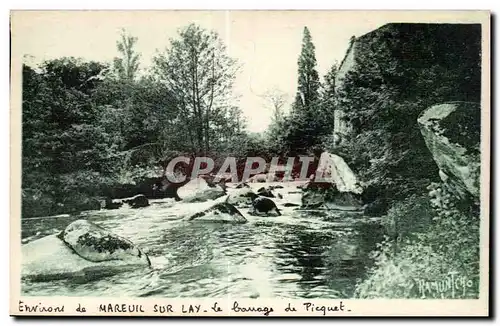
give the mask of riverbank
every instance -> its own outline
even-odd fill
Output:
[[[446,194],[438,196],[431,189],[430,193],[412,197],[393,205],[386,216],[382,217],[382,222],[388,235],[371,254],[375,262],[368,272],[367,277],[356,285],[355,297],[366,299],[376,298],[439,299],[477,299],[479,295],[479,259],[480,255],[479,238],[479,214],[472,211],[466,212],[456,207],[454,202]],[[444,202],[448,202],[446,210],[438,208]]]

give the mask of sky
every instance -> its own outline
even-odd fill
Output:
[[[239,95],[239,105],[247,121],[248,130],[252,132],[264,132],[270,121],[271,109],[259,95],[272,88],[276,88],[288,94],[287,108],[294,99],[297,86],[297,61],[300,55],[304,26],[309,28],[316,51],[317,69],[322,78],[335,62],[340,63],[346,52],[351,36],[360,36],[389,22],[388,17],[364,12],[346,14],[338,11],[154,11],[75,11],[57,12],[46,11],[44,12],[24,12],[22,18],[12,20],[12,32],[19,47],[25,55],[32,56],[35,62],[66,56],[78,57],[86,60],[109,61],[118,54],[116,44],[122,28],[139,39],[135,48],[141,55],[141,68],[147,68],[156,52],[162,51],[168,46],[170,38],[176,37],[178,29],[192,23],[217,32],[225,43],[229,55],[237,60],[241,67],[235,82],[235,95]]]

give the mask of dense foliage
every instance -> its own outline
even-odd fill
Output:
[[[378,245],[378,249],[371,253],[376,263],[368,272],[368,276],[359,283],[356,289],[356,296],[362,298],[427,298],[450,299],[477,299],[479,291],[479,256],[480,252],[479,241],[479,214],[465,211],[456,207],[454,196],[446,192],[441,185],[433,183],[429,188],[429,195],[418,197],[414,196],[395,204],[384,218],[384,222],[390,230],[387,239]]]
[[[366,278],[357,285],[357,296],[364,298],[384,297],[395,298],[473,298],[478,296],[479,272],[479,214],[476,207],[459,201],[436,183],[439,179],[438,169],[418,127],[417,119],[421,112],[433,105],[453,101],[480,102],[480,40],[480,26],[464,25],[390,24],[366,35],[353,44],[356,52],[354,64],[335,93],[336,108],[344,112],[345,122],[353,128],[340,137],[340,143],[330,139],[325,146],[343,156],[373,193],[373,197],[386,199],[391,207],[382,220],[388,237],[373,254],[376,263]],[[449,286],[452,276],[467,283],[458,291],[453,291]],[[460,127],[460,121],[449,127],[457,131]],[[473,133],[479,132],[479,125],[477,130],[468,130]]]
[[[437,168],[418,128],[417,119],[421,112],[432,105],[452,101],[469,101],[478,102],[480,98],[480,27],[475,26],[400,24],[392,24],[381,28],[356,41],[356,53],[354,67],[347,74],[336,95],[338,109],[345,112],[345,119],[353,129],[352,134],[344,136],[340,146],[326,145],[346,159],[368,185],[376,187],[389,198],[396,200],[406,198],[412,193],[424,191],[426,186],[437,178]]]
[[[155,56],[152,77],[159,83],[171,90],[174,95],[180,113],[178,117],[183,125],[192,127],[184,130],[186,140],[183,145],[195,152],[205,155],[213,151],[225,150],[233,140],[235,132],[240,132],[242,127],[241,114],[233,99],[232,88],[238,66],[235,60],[226,55],[226,48],[219,37],[215,32],[208,32],[196,25],[192,24],[179,31],[179,38],[170,41],[170,45],[165,52]]]
[[[249,148],[253,138],[244,131],[244,120],[237,108],[229,100],[236,62],[225,54],[225,49],[217,35],[191,25],[179,32],[179,38],[172,40],[166,55],[159,54],[150,72],[139,73],[139,56],[134,50],[137,39],[123,32],[117,44],[119,55],[111,63],[87,62],[74,58],[64,58],[46,61],[38,67],[23,66],[23,177],[22,182],[23,194],[22,211],[24,217],[54,214],[100,208],[100,197],[106,195],[113,186],[135,182],[145,177],[162,174],[153,168],[161,167],[167,157],[180,153],[190,155],[215,150],[221,155],[245,156],[234,152]],[[190,78],[185,78],[184,74],[190,74]]]

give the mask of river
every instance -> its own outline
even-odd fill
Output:
[[[129,239],[142,248],[149,255],[153,268],[130,271],[115,275],[82,281],[75,278],[40,282],[22,281],[22,294],[29,296],[83,296],[138,297],[285,298],[347,298],[352,297],[356,282],[363,278],[367,267],[371,264],[368,254],[380,240],[381,230],[377,221],[355,212],[329,211],[302,211],[292,207],[282,207],[283,202],[300,202],[300,192],[294,185],[273,191],[282,193],[283,198],[275,200],[284,215],[277,217],[256,217],[248,214],[248,209],[240,209],[249,222],[245,224],[226,224],[210,222],[180,220],[179,216],[197,205],[167,200],[152,200],[149,207],[137,209],[123,208],[116,210],[88,211],[73,215],[63,215],[26,219],[22,221],[22,244],[61,231],[73,220],[86,219]],[[258,188],[263,184],[251,185]]]

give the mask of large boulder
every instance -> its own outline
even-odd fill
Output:
[[[362,195],[364,190],[355,174],[349,167],[342,157],[328,152],[323,152],[320,157],[314,179],[309,181],[301,187],[304,193],[302,197],[302,207],[306,209],[323,209],[354,210],[361,210],[363,206]]]
[[[88,278],[93,279],[126,271],[139,267],[150,267],[151,263],[146,253],[127,239],[121,237],[86,220],[77,220],[68,225],[61,233],[48,236],[28,243],[22,246],[22,276],[34,280],[43,281],[67,278]]]
[[[231,204],[227,202],[221,202],[215,204],[207,209],[201,211],[191,215],[186,218],[190,221],[197,220],[214,222],[231,223],[246,223],[247,221],[245,218],[237,208]]]
[[[323,191],[314,191],[309,190],[311,191],[306,191],[302,196],[301,200],[302,208],[307,209],[314,209],[327,208],[324,206],[326,199],[326,193]]]
[[[360,195],[350,192],[341,192],[336,189],[335,185],[330,185],[332,186],[326,189],[322,188],[306,189],[302,197],[302,208],[307,209],[329,209],[351,211],[363,210],[363,202]]]
[[[177,194],[182,201],[187,202],[201,202],[209,200],[213,200],[225,195],[226,193],[224,189],[219,185],[210,184],[202,178],[197,178],[191,180],[177,190]]]
[[[481,112],[479,103],[463,102],[451,102],[433,106],[424,111],[417,119],[426,144],[440,170],[439,175],[446,186],[458,199],[471,199],[479,203],[480,195],[480,136]]]
[[[339,192],[347,193],[351,193],[359,195],[363,194],[363,189],[357,177],[344,160],[343,158],[335,154],[323,152],[320,157],[317,169],[316,168],[315,179],[316,182],[327,182],[335,185],[335,186]]]
[[[258,197],[253,200],[252,205],[252,210],[251,208],[250,213],[251,215],[260,216],[280,216],[281,214],[280,210],[278,208],[274,202],[274,201],[269,198],[265,197]]]

